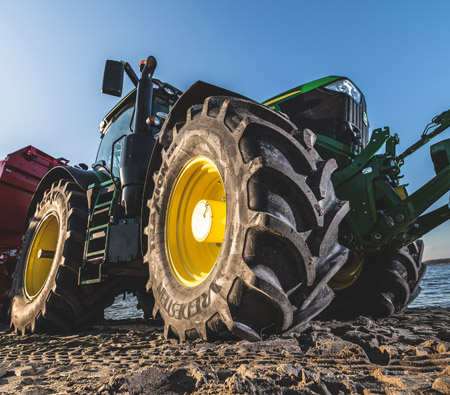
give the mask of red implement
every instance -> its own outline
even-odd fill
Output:
[[[6,298],[11,285],[11,276],[14,269],[17,250],[20,246],[22,237],[26,230],[24,222],[29,203],[42,177],[51,169],[56,166],[65,166],[69,162],[64,158],[57,159],[31,146],[27,146],[7,156],[0,164],[0,305]]]

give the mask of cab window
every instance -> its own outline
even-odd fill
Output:
[[[132,133],[134,112],[134,100],[135,96],[130,96],[131,102],[120,112],[118,116],[115,116],[105,133],[100,144],[97,156],[96,161],[104,160],[108,169],[111,165],[111,154],[113,155],[112,172],[115,177],[119,177],[120,158],[123,141],[122,137]],[[168,102],[157,96],[153,96],[152,115],[158,118],[159,124],[160,125],[151,127],[151,132],[156,139],[158,138],[161,127],[172,106],[170,106]],[[112,146],[115,141],[117,141],[114,146],[114,152],[112,153]]]
[[[113,154],[112,172],[115,177],[119,177],[120,156],[123,139],[117,142],[114,147],[114,153],[112,153],[112,144],[118,139],[123,136],[131,133],[131,124],[134,110],[134,106],[133,105],[123,110],[121,114],[113,120],[103,137],[99,147],[96,161],[105,160],[107,167],[111,166],[111,154]]]

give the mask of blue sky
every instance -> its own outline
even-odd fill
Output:
[[[400,151],[412,144],[432,117],[449,108],[450,76],[448,72],[450,28],[448,21],[450,2],[444,0],[420,1],[241,1],[82,1],[69,3],[65,1],[4,1],[0,5],[0,85],[3,91],[0,97],[0,158],[24,146],[31,144],[55,156],[65,156],[74,164],[81,162],[92,164],[99,140],[98,125],[103,116],[115,103],[117,99],[99,93],[105,59],[128,60],[136,69],[139,61],[152,54],[159,60],[155,76],[184,90],[199,79],[233,90],[259,101],[306,82],[328,75],[347,75],[364,91],[368,106],[368,114],[372,129],[388,125],[401,136]],[[417,153],[405,165],[405,182],[410,184],[409,191],[414,191],[434,175],[428,146]],[[426,236],[427,247],[426,258],[450,257],[450,224],[440,227]],[[440,203],[448,201],[448,195]]]

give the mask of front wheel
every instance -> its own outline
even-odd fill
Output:
[[[148,241],[149,284],[155,297],[154,315],[160,314],[165,322],[165,336],[174,335],[180,339],[210,339],[234,335],[250,340],[259,340],[263,335],[304,329],[309,320],[330,304],[333,294],[327,284],[347,258],[347,250],[337,243],[338,225],[348,211],[348,204],[335,197],[330,177],[336,166],[334,160],[322,161],[312,146],[314,136],[310,131],[298,132],[292,123],[269,109],[254,102],[226,97],[210,97],[201,105],[190,107],[185,124],[176,124],[171,143],[163,151],[161,167],[153,176],[155,188],[148,204],[150,212],[149,225],[146,230]]]
[[[422,260],[424,245],[422,239],[396,251],[387,251],[361,257],[352,257],[329,284],[336,293],[336,297],[325,312],[327,317],[347,319],[362,315],[378,318],[384,318],[404,311],[410,303],[412,303],[421,291],[420,283],[425,275],[426,267]]]

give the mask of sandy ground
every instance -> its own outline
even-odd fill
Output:
[[[304,333],[272,338],[256,343],[244,341],[209,342],[188,342],[181,344],[163,338],[162,328],[143,320],[104,321],[87,332],[63,336],[32,335],[20,337],[4,329],[0,333],[0,394],[98,393],[129,393],[136,394],[193,393],[300,394],[305,393],[334,394],[360,393],[367,394],[390,393],[441,393],[450,394],[450,309],[429,308],[425,309],[410,309],[402,316],[376,321],[362,317],[350,322],[316,321]]]

